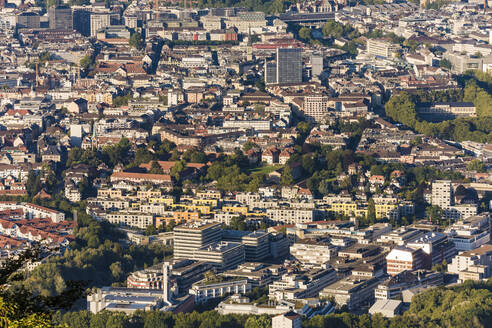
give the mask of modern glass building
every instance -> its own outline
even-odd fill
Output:
[[[73,21],[72,8],[65,6],[60,6],[56,7],[52,7],[48,9],[49,24],[49,28],[53,30],[73,30]]]
[[[276,62],[267,62],[265,65],[265,84],[289,84],[302,83],[302,49],[298,48],[277,48],[276,53]]]

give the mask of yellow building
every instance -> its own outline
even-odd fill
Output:
[[[168,205],[174,210],[175,209],[182,209],[188,211],[196,211],[201,213],[202,214],[208,214],[212,213],[212,209],[210,205],[205,205],[185,204],[170,204],[172,205]]]
[[[398,204],[375,204],[376,216],[376,218],[380,219],[381,218],[391,218],[398,219],[399,217],[399,208]]]
[[[111,198],[109,199],[118,198],[122,198],[123,196],[122,190],[120,189],[98,189],[97,193],[97,197],[100,198]]]
[[[155,221],[155,225],[158,229],[161,225],[166,225],[170,223],[173,220],[175,224],[179,224],[194,221],[199,221],[200,219],[200,213],[198,212],[182,211],[174,211],[172,217],[157,217]]]
[[[197,198],[210,199],[214,199],[221,200],[221,195],[220,191],[210,190],[207,190],[203,191],[198,191],[196,194]]]
[[[164,197],[161,196],[157,197],[149,197],[148,200],[149,203],[158,204],[165,204],[166,206],[170,206],[174,205],[174,199],[171,197]]]
[[[349,202],[351,203],[333,203],[328,210],[335,213],[340,214],[347,216],[366,217],[368,212],[367,205],[369,204],[365,203]],[[396,203],[380,203],[375,205],[376,217],[377,219],[388,218],[399,219],[399,205]]]
[[[223,206],[222,209],[223,212],[232,213],[236,213],[244,215],[247,215],[248,211],[248,207],[246,206]]]

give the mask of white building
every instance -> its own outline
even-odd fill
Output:
[[[192,288],[189,291],[190,294],[195,296],[195,303],[201,303],[207,301],[207,300],[224,296],[228,294],[245,294],[251,290],[251,285],[246,278],[241,280],[237,280],[223,281],[214,283],[210,283],[203,281],[193,284]]]
[[[489,268],[492,267],[492,244],[485,244],[478,248],[470,251],[463,252],[456,256],[448,266],[448,273],[458,274],[462,271],[468,270],[471,266],[482,265],[488,266]]]
[[[272,318],[272,328],[301,328],[301,324],[302,320],[300,315],[294,312],[290,311],[281,315],[276,316]]]
[[[329,262],[332,257],[336,255],[337,251],[337,247],[328,242],[318,241],[311,239],[305,239],[295,242],[290,248],[290,254],[300,262],[303,264],[310,264],[321,265]]]

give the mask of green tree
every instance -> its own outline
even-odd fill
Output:
[[[150,168],[149,173],[154,174],[162,174],[164,173],[162,168],[158,162],[156,161],[152,161],[151,166],[151,170]]]
[[[268,328],[272,326],[271,320],[268,316],[264,315],[260,316],[251,316],[246,320],[244,328]]]
[[[368,206],[367,219],[368,224],[374,224],[376,221],[376,214],[375,203],[373,199],[371,197],[368,202]]]
[[[27,180],[25,186],[29,196],[34,197],[42,188],[41,176],[40,175],[35,173],[33,170],[29,170]]]
[[[151,224],[147,226],[145,231],[145,235],[147,236],[156,235],[158,232],[154,225],[152,224]]]
[[[173,315],[169,312],[155,311],[151,311],[149,312],[148,312],[144,319],[144,328],[172,328],[174,324]]]
[[[439,62],[439,66],[442,68],[445,68],[449,70],[453,69],[452,68],[452,64],[448,59],[444,58]]]
[[[474,159],[468,163],[467,168],[468,171],[473,171],[477,172],[482,173],[486,171],[485,168],[484,163],[477,159]]]
[[[134,48],[138,49],[142,49],[144,46],[144,42],[140,33],[136,32],[134,32],[130,37],[129,41],[129,45]]]
[[[91,56],[87,55],[80,60],[80,65],[82,69],[88,69],[92,62]]]
[[[292,174],[292,170],[289,164],[285,165],[281,175],[281,180],[280,178],[281,185],[285,186],[289,186],[293,184],[294,182],[294,180]]]
[[[311,38],[311,30],[307,27],[302,27],[299,31],[299,37],[304,40],[310,40]]]
[[[115,280],[118,281],[120,280],[123,274],[122,266],[121,262],[118,261],[111,264],[110,267],[109,266],[112,275]]]
[[[180,180],[180,176],[181,174],[184,170],[187,164],[182,161],[177,161],[173,166],[171,169],[171,176],[175,178],[176,180]]]

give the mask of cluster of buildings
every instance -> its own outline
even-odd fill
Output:
[[[487,73],[492,69],[492,40],[487,10],[475,2],[446,4],[439,11],[425,10],[410,2],[351,6],[345,1],[307,1],[290,5],[276,16],[242,8],[184,8],[176,2],[143,1],[60,5],[43,8],[15,0],[0,2],[0,197],[51,197],[59,191],[72,203],[85,201],[88,215],[120,226],[132,242],[149,242],[138,231],[173,226],[173,231],[155,238],[174,246],[174,260],[145,270],[133,272],[127,279],[127,287],[105,287],[88,296],[88,309],[93,312],[162,309],[177,312],[191,310],[195,304],[226,296],[216,309],[221,313],[250,313],[276,315],[272,327],[300,327],[300,317],[331,313],[336,305],[391,316],[401,312],[414,294],[448,282],[436,267],[444,266],[461,281],[491,277],[490,219],[479,199],[492,190],[492,175],[467,169],[471,160],[481,159],[484,171],[491,167],[492,145],[468,141],[457,142],[421,135],[385,119],[382,109],[389,96],[403,91],[456,90],[460,88],[456,75],[472,68]],[[314,160],[324,165],[328,158],[313,149],[354,150],[357,155],[372,156],[379,163],[400,163],[408,167],[427,166],[465,174],[466,182],[446,180],[426,181],[421,195],[447,225],[445,229],[433,224],[401,225],[418,212],[420,204],[403,193],[417,187],[403,169],[380,173],[353,163],[336,169],[336,176],[323,179],[316,191],[298,155],[318,156]],[[0,202],[0,239],[3,252],[36,242],[66,247],[72,238],[72,226],[60,212],[24,202]],[[203,178],[216,159],[238,152],[266,172],[257,192],[221,192]],[[171,142],[177,151],[160,161],[141,160],[137,165],[90,164],[91,150],[105,152],[124,138],[129,141],[128,158],[141,150],[158,151],[148,145]],[[478,103],[433,101],[415,105],[418,117],[434,122],[478,116]],[[180,161],[180,155],[188,151],[203,151],[205,158],[197,163]],[[33,173],[44,188],[36,196],[25,186]],[[265,227],[251,232],[224,228],[241,221],[248,227]],[[310,29],[301,37],[290,32],[289,23]],[[258,286],[266,291],[263,300],[253,300],[250,292]],[[312,123],[309,132],[295,127],[302,121]],[[290,170],[294,182],[289,185],[281,178]],[[174,196],[177,186],[187,190],[179,198]],[[359,226],[368,217],[380,223]],[[343,30],[327,32],[326,24]],[[57,183],[47,183],[54,174]]]

